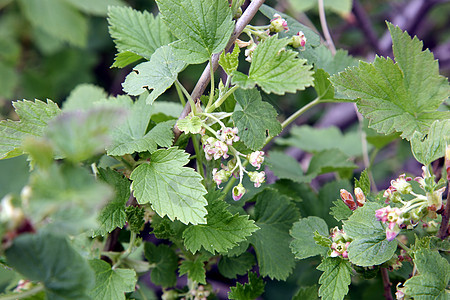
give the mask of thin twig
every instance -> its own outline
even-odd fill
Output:
[[[333,56],[335,55],[336,51],[336,49],[329,31],[326,19],[323,0],[318,0],[319,13],[320,21],[323,33],[327,43],[328,47],[330,50]]]
[[[446,205],[443,213],[442,214],[442,218],[440,228],[437,236],[443,240],[448,236],[448,227],[450,215],[450,180],[448,183],[447,192],[447,196]]]
[[[391,283],[389,279],[389,277],[388,270],[385,268],[380,268],[380,270],[383,282],[384,290],[384,296],[386,300],[393,300],[391,289]]]
[[[228,51],[246,26],[253,18],[265,0],[253,0],[248,7],[237,21],[234,30],[224,51]],[[211,77],[210,72],[210,67],[209,62],[204,70],[193,91],[191,95],[192,99],[196,100],[202,95],[210,81]],[[212,55],[211,61],[214,72],[218,67],[218,61],[221,53],[217,53]],[[189,105],[185,105],[183,110],[178,119],[183,119],[189,114],[191,109]],[[175,138],[174,139],[174,144],[178,138],[181,134],[181,132],[175,125],[173,129]]]
[[[378,39],[377,35],[374,30],[370,18],[358,0],[353,0],[353,6],[352,11],[354,15],[360,26],[360,28],[364,34],[365,37],[376,53],[380,55],[383,55],[378,44]]]

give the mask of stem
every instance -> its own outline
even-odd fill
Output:
[[[211,88],[209,100],[207,106],[207,108],[210,107],[213,101],[214,97],[214,90],[215,86],[214,81],[214,71],[212,62],[212,58],[210,58],[208,66],[209,64],[210,68],[210,79],[211,77],[210,84]]]
[[[205,176],[203,165],[202,156],[200,152],[199,143],[197,136],[193,135],[192,137],[192,141],[196,155],[196,159],[197,171],[202,177],[203,179]]]
[[[380,270],[383,282],[384,290],[384,296],[386,300],[393,300],[391,289],[391,283],[389,279],[389,277],[388,270],[385,268],[380,268]]]
[[[448,236],[448,226],[450,215],[450,180],[448,183],[447,192],[447,196],[446,205],[443,213],[442,214],[442,218],[440,228],[437,236],[443,240]]]
[[[333,56],[335,55],[336,51],[336,49],[330,34],[327,23],[325,13],[323,0],[318,0],[319,14],[321,26],[324,34],[324,36],[327,42],[328,47],[330,50]]]
[[[402,242],[397,238],[396,239],[396,240],[398,244],[398,246],[399,246],[408,253],[412,250],[408,247]]]
[[[192,97],[191,96],[181,83],[177,80],[175,82],[177,86],[181,89],[188,100],[190,104],[190,111],[194,111],[195,114],[195,102],[194,102]],[[183,118],[187,116],[187,115],[183,117]]]
[[[44,285],[40,284],[30,289],[20,293],[1,296],[0,295],[0,300],[10,300],[25,299],[38,293],[44,290]]]
[[[207,113],[201,113],[198,115],[202,115],[212,119],[216,121],[222,128],[226,128],[226,127],[222,121],[211,114]]]
[[[186,104],[186,102],[184,98],[183,92],[179,85],[177,84],[175,84],[175,85],[179,99],[182,105],[185,106]]]
[[[113,270],[117,268],[125,258],[127,258],[133,251],[134,245],[137,235],[135,232],[131,232],[130,240],[129,245],[125,252],[120,256],[118,260],[112,267]]]
[[[234,91],[238,89],[238,86],[233,86],[222,96],[218,99],[217,100],[214,104],[205,110],[208,113],[212,112],[222,104]]]
[[[282,129],[284,129],[291,123],[300,116],[306,111],[311,108],[320,103],[320,98],[318,97],[298,110],[285,120],[282,124]]]

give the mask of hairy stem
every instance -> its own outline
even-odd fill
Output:
[[[393,300],[391,289],[391,283],[389,279],[389,277],[388,270],[385,268],[380,268],[384,289],[384,296],[386,300]]]
[[[234,86],[228,90],[225,94],[218,99],[217,100],[213,105],[206,109],[207,114],[208,113],[212,112],[217,108],[238,88],[238,86]]]
[[[177,84],[175,84],[175,85],[179,99],[182,105],[185,106],[186,104],[186,102],[184,98],[183,92],[179,85]]]
[[[125,251],[119,258],[115,264],[112,267],[113,270],[117,268],[121,263],[121,262],[129,256],[133,251],[133,248],[136,246],[134,245],[137,235],[135,232],[131,232],[130,240],[128,248]]]
[[[323,0],[318,0],[319,13],[320,21],[323,33],[325,38],[327,42],[327,45],[331,52],[333,56],[335,55],[336,51],[336,49],[329,31],[326,19]]]
[[[437,236],[443,240],[448,236],[448,226],[450,215],[450,181],[448,182],[447,191],[447,198],[445,208],[443,213],[442,214],[442,219],[439,231]]]

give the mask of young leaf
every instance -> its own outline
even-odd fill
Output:
[[[155,51],[151,56],[150,61],[139,64],[133,70],[126,78],[122,85],[124,91],[130,95],[135,96],[139,95],[147,91],[151,91],[146,100],[147,104],[151,104],[175,82],[179,72],[183,70],[186,65],[184,61],[174,54],[172,46],[162,46]]]
[[[314,237],[314,233],[317,231],[320,235],[327,236],[329,235],[328,230],[328,226],[324,220],[318,217],[310,216],[310,217],[301,219],[295,223],[290,231],[290,235],[295,239],[289,244],[291,249],[297,259],[304,259],[312,256],[321,255],[325,255],[329,248],[318,245],[315,241]]]
[[[233,215],[227,210],[228,204],[222,200],[215,198],[217,194],[213,192],[212,196],[208,195],[209,203],[206,208],[208,212],[206,217],[207,223],[188,227],[183,233],[184,243],[187,249],[194,253],[198,251],[202,248],[214,254],[216,252],[225,252],[235,246],[240,242],[245,240],[249,236],[258,229],[253,220],[248,220],[248,215],[242,216],[238,214]]]
[[[348,220],[344,222],[343,228],[349,237],[353,239],[348,248],[349,261],[359,266],[367,266],[378,265],[390,259],[397,248],[397,244],[396,240],[388,241],[386,238],[386,232],[381,222],[376,219],[375,215],[375,211],[383,206],[373,202],[368,202],[362,207],[356,210]]]
[[[141,207],[135,206],[128,206],[125,211],[128,224],[131,231],[137,234],[140,232],[145,222],[144,219],[145,210]]]
[[[321,276],[319,280],[319,284],[321,285],[319,289],[319,296],[323,299],[338,300],[343,299],[348,292],[348,287],[351,283],[351,279],[352,269],[349,262],[340,258],[333,258],[329,257],[324,259],[317,269],[324,272]]]
[[[105,169],[99,168],[99,178],[107,183],[115,189],[115,196],[113,200],[106,205],[102,210],[98,218],[100,225],[93,235],[95,236],[100,235],[104,236],[116,228],[121,228],[125,225],[127,218],[125,211],[125,207],[130,195],[130,183],[128,179],[117,172],[109,168]]]
[[[99,259],[89,260],[89,264],[95,273],[95,286],[89,293],[92,299],[105,300],[125,300],[125,292],[134,292],[137,279],[135,271],[131,269],[112,269],[108,263]]]
[[[48,232],[41,232],[36,234],[23,234],[14,239],[12,246],[7,249],[5,253],[8,265],[12,267],[31,281],[39,281],[43,283],[48,299],[86,299],[94,281],[94,274],[86,260],[73,249],[66,237],[54,235]]]
[[[363,192],[365,195],[369,195],[370,193],[371,185],[370,180],[367,169],[366,169],[362,171],[360,175],[360,179],[358,181],[355,177],[355,185],[354,183],[355,188],[360,187]]]
[[[237,275],[245,275],[252,267],[255,263],[254,255],[248,252],[244,252],[242,255],[235,257],[230,257],[226,256],[222,256],[218,264],[218,268],[220,273],[224,276],[232,279],[237,277]]]
[[[248,282],[243,285],[238,282],[235,287],[231,287],[228,296],[229,299],[242,300],[253,300],[257,298],[264,292],[265,284],[262,278],[257,276],[255,272],[248,272]]]
[[[197,116],[189,116],[177,121],[177,126],[179,130],[185,132],[185,134],[194,133],[192,134],[197,134],[201,132],[202,127],[203,123],[201,119]]]
[[[266,159],[266,163],[278,178],[282,179],[289,179],[295,181],[300,181],[304,174],[302,168],[297,160],[281,151],[271,151]]]
[[[133,105],[129,115],[124,123],[116,127],[112,134],[112,143],[107,148],[107,154],[113,156],[121,156],[126,154],[130,154],[148,151],[152,153],[157,150],[157,146],[166,147],[170,147],[173,141],[173,134],[172,129],[175,121],[168,121],[159,123],[149,131],[147,133],[147,128],[151,117],[155,110],[153,106],[146,104],[145,97],[140,97]]]
[[[197,282],[201,284],[206,284],[206,279],[204,265],[203,261],[201,259],[197,259],[193,261],[187,260],[182,261],[182,262],[179,268],[179,275],[181,276],[185,274],[188,274],[188,278],[193,281]]]
[[[415,132],[411,141],[411,146],[415,159],[424,165],[430,164],[435,160],[444,156],[446,146],[450,144],[450,120],[445,120],[441,121],[435,121],[431,126],[429,132],[425,136],[419,132]]]
[[[219,58],[219,63],[220,65],[226,73],[230,76],[233,71],[237,70],[238,65],[239,61],[239,57],[240,49],[237,44],[235,44],[232,52],[228,53],[222,52]]]
[[[256,195],[255,216],[256,225],[261,228],[253,234],[249,240],[254,247],[256,252],[261,275],[280,280],[285,280],[292,271],[295,265],[295,258],[289,247],[291,241],[291,237],[289,231],[293,223],[299,219],[300,214],[294,204],[286,196],[282,196],[276,191],[271,189],[267,189]]]
[[[175,39],[167,27],[162,21],[159,15],[155,17],[151,14],[145,11],[141,12],[135,10],[130,7],[109,7],[108,15],[109,29],[110,34],[114,41],[119,52],[120,61],[117,57],[113,66],[124,67],[129,64],[142,58],[149,60],[153,53],[160,47],[175,41]],[[122,56],[126,54],[127,60]]]
[[[35,102],[25,100],[13,102],[15,110],[21,121],[4,120],[0,122],[0,159],[15,157],[24,154],[21,148],[22,142],[25,138],[30,136],[39,137],[43,135],[49,121],[61,113],[57,104],[48,99],[46,103],[36,99]]]
[[[190,64],[202,63],[210,58],[212,54],[218,53],[224,49],[229,39],[234,28],[231,12],[228,1],[224,0],[204,0],[200,1],[192,0],[157,0],[158,7],[165,21],[172,32],[180,41],[173,44],[173,45],[181,55],[183,60]]]
[[[433,54],[428,50],[422,51],[423,43],[416,38],[412,39],[407,33],[389,23],[388,25],[393,41],[393,48],[396,64],[391,59],[376,57],[372,64],[360,62],[359,67],[355,67],[333,76],[331,80],[338,90],[351,97],[361,98],[357,103],[359,111],[370,120],[369,126],[384,134],[389,134],[395,132],[402,132],[401,137],[410,140],[416,130],[425,134],[435,120],[441,120],[450,118],[450,112],[435,111],[439,106],[449,95],[449,89],[447,79],[439,75],[438,62],[434,60]]]
[[[406,294],[411,297],[418,300],[433,299],[448,299],[449,294],[447,288],[450,278],[450,265],[446,259],[439,254],[439,252],[426,249],[422,249],[414,253],[414,263],[418,271],[419,275],[414,276],[405,282],[404,286],[406,287]]]
[[[345,220],[349,218],[352,214],[353,213],[351,209],[340,199],[336,199],[338,200],[333,201],[333,205],[335,205],[330,208],[330,214],[338,221]]]
[[[151,280],[155,285],[159,285],[165,288],[171,287],[175,285],[177,278],[176,271],[178,267],[178,257],[174,251],[168,246],[162,244],[157,246],[152,243],[145,243],[145,256],[150,264],[155,264],[155,266],[152,270],[150,276]]]
[[[189,154],[176,148],[170,148],[157,150],[152,154],[150,163],[141,164],[131,173],[132,185],[137,201],[141,204],[150,202],[154,210],[163,218],[166,214],[172,220],[178,219],[185,224],[205,224],[207,211],[205,207],[207,202],[203,195],[207,193],[205,188],[201,183],[202,177],[192,169],[183,166],[189,162]]]
[[[278,34],[268,38],[259,44],[254,51],[252,58],[252,62],[249,71],[249,75],[247,76],[237,71],[233,71],[232,83],[236,84],[245,89],[250,89],[254,88],[256,84],[260,86],[265,93],[273,93],[283,95],[287,92],[294,93],[298,90],[303,90],[307,87],[313,85],[313,73],[311,70],[312,66],[306,64],[306,60],[297,58],[297,52],[290,50],[283,49],[289,43],[289,39],[278,39]]]
[[[247,147],[253,150],[258,150],[263,147],[267,136],[277,136],[281,131],[281,125],[276,118],[277,114],[274,108],[268,102],[263,102],[260,94],[257,89],[247,90],[238,89],[234,93],[235,98],[241,106],[243,110],[234,112],[232,118],[238,128],[240,137]]]

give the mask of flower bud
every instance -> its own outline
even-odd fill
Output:
[[[408,194],[412,191],[412,187],[410,183],[407,181],[411,181],[413,179],[410,177],[406,177],[406,175],[405,174],[401,174],[396,180],[392,180],[391,183],[391,185],[394,189],[394,191],[398,191],[401,194]]]
[[[347,190],[343,189],[341,189],[340,192],[340,196],[343,201],[352,211],[356,209],[357,207],[356,203],[353,198],[353,197]]]
[[[237,186],[233,187],[232,193],[232,197],[234,201],[239,201],[245,193],[246,191],[241,182]]]
[[[287,21],[278,14],[274,14],[273,19],[272,19],[270,24],[269,29],[270,32],[274,32],[276,33],[285,30],[286,32],[289,31],[289,28],[287,24]]]
[[[228,180],[232,172],[221,169],[220,171],[216,171],[219,169],[215,168],[214,168],[212,172],[213,176],[213,179],[216,183],[218,188],[221,188],[220,185],[223,182]]]
[[[356,201],[358,206],[361,207],[365,204],[366,200],[366,198],[361,188],[358,187],[354,189],[354,192],[356,197]]]
[[[264,161],[264,152],[262,151],[255,151],[248,155],[247,157],[251,165],[255,167],[259,170],[261,166],[261,165]]]
[[[289,44],[294,48],[296,48],[305,47],[307,39],[302,31],[299,31],[297,34],[291,37],[291,40]]]
[[[253,172],[248,172],[249,177],[251,182],[254,182],[254,186],[257,188],[261,186],[261,184],[265,182],[265,173],[264,171],[260,172],[256,172],[257,171]]]

